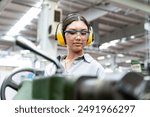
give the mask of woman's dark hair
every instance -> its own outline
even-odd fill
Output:
[[[66,29],[66,27],[74,21],[83,21],[87,26],[89,31],[89,24],[85,18],[79,14],[75,13],[72,14],[70,14],[63,20],[62,25],[62,29],[63,33]]]

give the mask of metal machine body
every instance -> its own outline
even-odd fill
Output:
[[[31,80],[27,79],[18,85],[11,81],[12,74],[7,78],[5,82],[3,82],[3,87],[1,87],[1,97],[4,101],[5,97],[5,91],[4,89],[8,86],[12,86],[10,87],[16,90],[17,90],[17,94],[12,98],[15,100],[133,100],[131,99],[137,100],[150,99],[150,82],[149,80],[145,80],[142,74],[134,72],[130,72],[124,75],[123,75],[121,79],[116,81],[112,80],[101,80],[96,77],[90,76],[83,76],[78,78],[69,76],[69,77],[61,75],[56,75],[47,77],[39,76]],[[9,85],[12,84],[14,85]]]

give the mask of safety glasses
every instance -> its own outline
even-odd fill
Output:
[[[64,33],[67,33],[71,35],[77,35],[78,31],[82,36],[88,36],[89,35],[89,31],[84,29],[80,30],[70,29],[72,30],[65,30]]]

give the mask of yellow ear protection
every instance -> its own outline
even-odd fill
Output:
[[[61,46],[65,46],[66,45],[66,41],[64,36],[64,32],[61,30],[63,29],[59,30],[59,28],[61,23],[60,22],[57,26],[55,35],[55,39],[59,41],[58,42]],[[90,45],[93,40],[93,30],[91,26],[89,28],[89,35],[86,45]],[[72,18],[77,17],[79,17],[79,15],[75,14],[73,15],[71,15],[64,20],[63,22],[67,22],[68,21]],[[75,19],[74,21],[76,21]],[[70,24],[69,22],[68,24]]]
[[[90,45],[92,43],[93,39],[93,30],[91,26],[90,25],[89,34],[89,35],[86,45]]]
[[[63,31],[58,30],[60,23],[57,25],[55,36],[55,38],[61,46],[65,46],[66,42],[64,38],[64,36],[62,32]]]

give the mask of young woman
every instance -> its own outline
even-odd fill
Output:
[[[84,46],[89,45],[92,41],[93,34],[91,26],[90,26],[85,18],[79,14],[72,14],[70,15],[69,15],[63,20],[62,25],[62,31],[60,32],[57,31],[57,33],[56,37],[60,45],[66,45],[67,47],[67,55],[63,56],[62,57],[61,55],[59,60],[62,65],[64,68],[65,73],[63,73],[67,75],[82,76],[96,76],[99,78],[104,78],[105,74],[104,69],[100,63],[99,63],[93,58],[88,54],[84,53]],[[51,64],[49,64],[46,68],[45,72],[45,76],[54,74],[56,69],[55,65]]]

